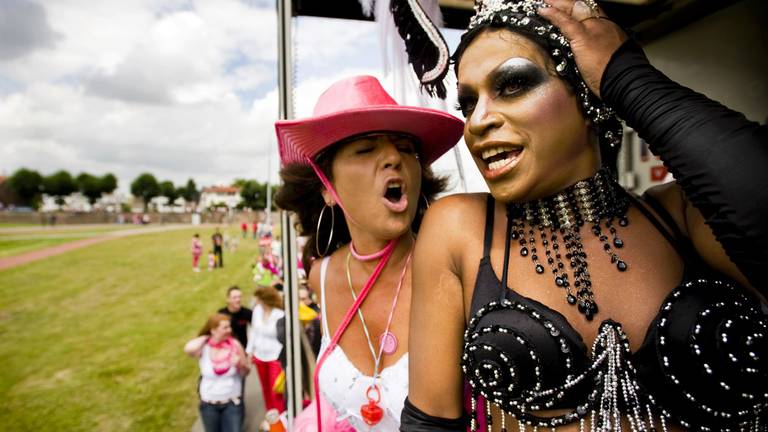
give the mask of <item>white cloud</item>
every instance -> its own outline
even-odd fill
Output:
[[[277,116],[278,102],[276,83],[277,29],[273,3],[228,0],[170,1],[161,0],[121,1],[60,0],[40,4],[54,41],[23,46],[24,54],[0,61],[0,82],[7,83],[0,96],[0,173],[7,174],[23,166],[48,174],[63,168],[75,173],[86,171],[98,174],[113,172],[119,177],[121,190],[127,190],[132,179],[145,170],[180,184],[192,176],[199,185],[228,183],[238,177],[277,181],[278,159],[273,124]],[[372,23],[301,18],[295,21],[298,89],[294,90],[297,116],[309,115],[318,96],[330,83],[350,74],[381,74],[377,29]],[[393,84],[386,79],[382,80],[386,87]],[[475,169],[465,164],[465,171]]]

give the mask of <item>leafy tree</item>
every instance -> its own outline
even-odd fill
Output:
[[[8,181],[10,186],[20,199],[22,204],[30,205],[36,207],[43,188],[43,177],[36,171],[24,168],[20,168],[12,174]]]
[[[107,174],[100,178],[100,188],[102,192],[108,194],[113,192],[117,188],[118,184],[117,179],[115,175],[111,173],[107,173]]]
[[[160,195],[168,198],[168,204],[173,206],[173,202],[181,195],[177,193],[177,189],[171,181],[164,181],[159,184],[160,190]]]
[[[191,202],[198,203],[200,196],[200,192],[199,192],[193,179],[190,178],[187,182],[185,187],[183,187],[183,191],[181,195],[187,202]]]
[[[254,180],[242,180],[240,179],[235,181],[234,185],[240,187],[240,194],[243,200],[241,204],[245,207],[254,208],[263,208],[265,204],[265,189],[262,184]]]
[[[131,184],[131,193],[135,196],[142,198],[144,205],[144,209],[146,212],[150,200],[154,197],[160,195],[160,187],[155,177],[149,173],[141,173]]]
[[[265,209],[267,204],[267,183],[261,183],[255,180],[236,179],[233,183],[233,185],[241,188],[240,194],[243,200],[239,205],[241,208]],[[276,191],[276,187],[271,187],[271,193],[273,197]],[[273,211],[276,207],[274,205],[274,198],[273,201]]]
[[[97,199],[101,197],[102,192],[102,188],[100,183],[100,179],[90,174],[83,172],[78,175],[75,180],[79,190],[83,195],[87,197],[90,203],[94,204]]]
[[[70,173],[64,170],[60,170],[51,175],[48,176],[43,179],[43,188],[44,192],[56,198],[56,202],[60,205],[64,203],[63,197],[67,196],[78,190],[78,186],[70,174]]]

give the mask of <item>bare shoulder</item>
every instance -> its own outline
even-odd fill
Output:
[[[671,215],[682,232],[691,242],[697,254],[711,267],[737,281],[747,287],[751,286],[747,279],[730,259],[710,228],[699,210],[688,201],[682,189],[678,184],[673,182],[649,189],[647,193],[658,200]]]
[[[487,198],[487,194],[455,194],[440,199],[430,206],[423,220],[417,239],[417,250],[434,259],[438,257],[445,257],[445,262],[457,275],[465,263],[466,254],[478,247],[482,248],[482,231],[484,226]]]
[[[466,227],[468,223],[475,222],[478,217],[484,217],[485,213],[487,194],[481,193],[464,193],[446,196],[438,200],[430,206],[425,217],[425,223],[433,222],[447,228],[460,227]]]
[[[322,258],[314,260],[311,265],[308,277],[308,284],[310,289],[318,295],[320,295],[320,270]]]

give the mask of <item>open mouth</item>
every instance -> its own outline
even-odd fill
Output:
[[[408,202],[403,181],[399,179],[393,179],[388,181],[383,196],[383,201],[386,207],[395,212],[403,212],[407,207]]]
[[[399,202],[403,195],[402,185],[394,182],[387,185],[387,188],[384,195],[385,199],[393,203]]]
[[[481,157],[490,171],[496,171],[510,164],[518,159],[523,150],[523,146],[513,145],[508,146],[502,146],[490,148],[482,151]]]

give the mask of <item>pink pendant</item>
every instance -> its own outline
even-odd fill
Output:
[[[383,353],[387,355],[392,355],[397,351],[398,341],[396,337],[392,332],[386,331],[380,337],[379,343]]]

